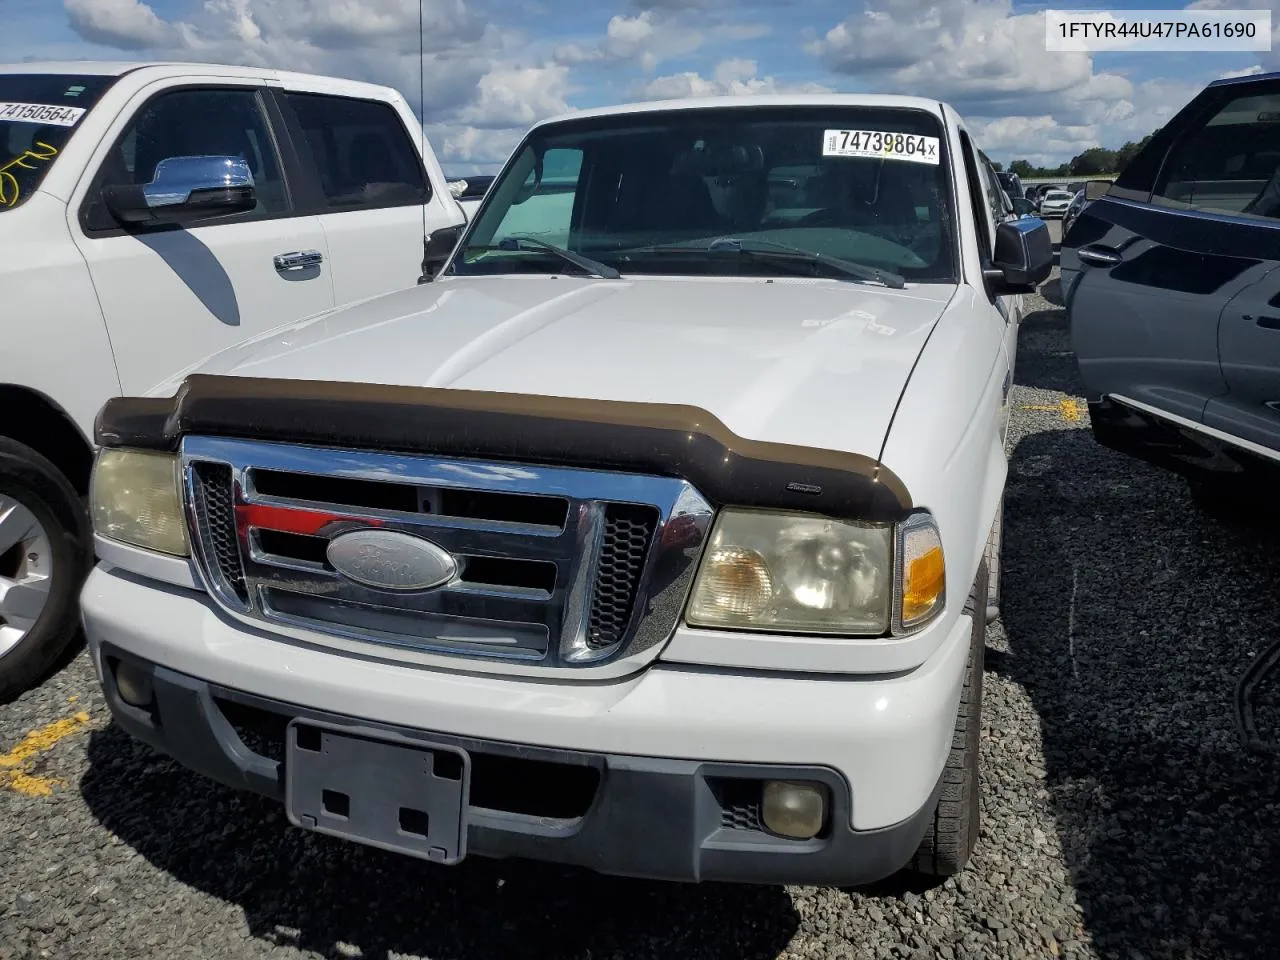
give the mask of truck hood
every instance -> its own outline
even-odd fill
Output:
[[[827,279],[638,277],[615,281],[543,276],[447,278],[340,308],[272,331],[216,355],[155,388],[151,396],[172,396],[188,373],[469,389],[592,399],[689,404],[709,411],[738,436],[877,456],[904,385],[931,328],[955,291],[955,285],[933,284],[897,290]]]

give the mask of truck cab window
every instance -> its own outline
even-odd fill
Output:
[[[233,156],[246,160],[253,175],[258,204],[255,210],[236,218],[242,219],[286,214],[291,206],[274,142],[256,90],[247,88],[179,89],[157,95],[136,113],[105,159],[97,176],[97,185],[142,185],[151,182],[158,162],[169,158],[191,156]],[[84,217],[89,229],[110,229],[117,226],[94,190]]]
[[[421,159],[396,110],[386,103],[307,93],[289,93],[284,97],[294,113],[305,137],[298,148],[309,153],[320,182],[324,203],[332,211],[389,207],[426,203],[431,197]]]

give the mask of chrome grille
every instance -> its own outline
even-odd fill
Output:
[[[644,660],[674,629],[710,525],[711,507],[688,483],[675,478],[189,436],[182,444],[189,521],[198,562],[210,593],[228,612],[300,639],[352,648],[375,647],[384,655],[418,660],[446,656],[521,664],[529,672]],[[328,542],[342,534],[369,527],[425,537],[454,556],[458,573],[441,587],[413,592],[374,589],[343,576],[327,561]]]

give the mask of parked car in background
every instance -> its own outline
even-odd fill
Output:
[[[1061,236],[1065,236],[1080,213],[1089,202],[1084,189],[1077,191],[1063,215]]]
[[[1082,211],[1061,249],[1062,285],[1081,377],[1087,390],[1092,429],[1098,442],[1187,475],[1198,502],[1211,509],[1251,508],[1274,501],[1280,449],[1280,73],[1216,81],[1183,108],[1132,161],[1109,189],[1102,182],[1089,188],[1098,197]]]
[[[1011,200],[1017,198],[1024,196],[1024,187],[1021,180],[1017,174],[1006,171],[996,171],[996,175],[1001,185]]]
[[[1063,217],[1073,198],[1072,194],[1064,190],[1051,189],[1042,193],[1038,203],[1038,210],[1040,217],[1046,219]]]
[[[88,494],[93,418],[108,397],[141,391],[221,348],[343,303],[414,285],[422,272],[425,231],[457,230],[465,220],[406,100],[394,89],[337,79],[231,66],[78,62],[0,66],[0,285],[5,305],[0,325],[0,701],[38,678],[75,637],[79,615],[74,600],[94,552],[82,498]]]
[[[1052,269],[1047,225],[1004,217],[1003,197],[959,115],[933,98],[837,94],[724,97],[586,110],[535,125],[514,152],[435,281],[298,323],[215,356],[143,397],[111,401],[102,412],[92,500],[102,559],[82,594],[86,629],[110,710],[122,728],[201,773],[281,801],[290,823],[443,864],[474,854],[547,860],[635,877],[845,885],[882,879],[906,866],[934,880],[962,870],[978,836],[984,630],[997,593],[1010,388],[1023,299]]]

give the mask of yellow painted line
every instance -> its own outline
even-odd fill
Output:
[[[81,711],[71,716],[29,732],[10,752],[0,755],[0,787],[7,788],[24,795],[38,797],[50,795],[57,784],[55,780],[33,775],[32,771],[37,760],[60,741],[73,734],[90,722],[89,713]]]
[[[1084,405],[1074,398],[1065,398],[1054,405],[1031,405],[1025,404],[1021,405],[1021,409],[1058,413],[1064,419],[1075,423],[1082,419],[1085,411]]]

